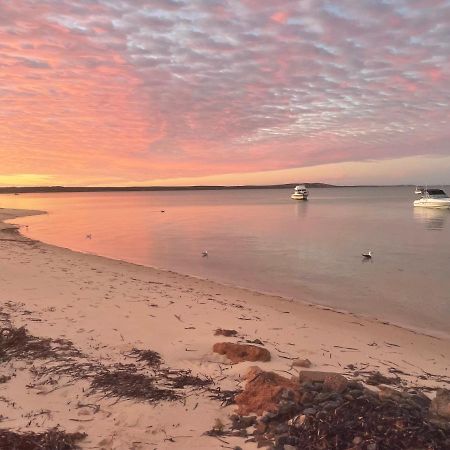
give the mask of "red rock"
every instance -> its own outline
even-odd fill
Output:
[[[229,342],[215,343],[213,347],[213,352],[218,353],[224,355],[234,363],[245,361],[261,361],[265,362],[270,361],[271,357],[270,353],[267,349],[253,345],[231,343]]]
[[[283,391],[288,390],[292,391],[294,400],[299,402],[300,394],[299,385],[297,381],[283,377],[273,372],[267,372],[263,371],[257,367],[252,367],[246,377],[247,381],[244,391],[240,394],[236,396],[235,400],[238,407],[237,414],[246,415],[253,413],[261,415],[265,412],[272,412],[277,411],[281,395]]]

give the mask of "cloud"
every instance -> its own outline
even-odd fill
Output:
[[[194,0],[189,2],[178,0],[73,0],[17,0],[0,5],[0,76],[2,103],[0,114],[0,153],[17,152],[4,158],[6,171],[36,173],[42,166],[52,169],[46,173],[103,178],[107,175],[144,179],[280,169],[346,161],[362,161],[427,154],[438,155],[447,154],[450,131],[448,122],[450,67],[450,2],[434,0],[351,1],[243,0]]]

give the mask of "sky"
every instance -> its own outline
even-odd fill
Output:
[[[126,185],[255,184],[302,182],[325,182],[341,184],[450,184],[450,0],[0,0],[0,185]]]

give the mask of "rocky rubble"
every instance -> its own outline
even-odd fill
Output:
[[[257,368],[251,368],[244,391],[236,397],[237,413],[233,418],[229,434],[246,436],[248,440],[256,442],[258,446],[276,450],[441,450],[450,449],[450,426],[447,415],[450,404],[449,391],[441,390],[433,402],[425,395],[417,391],[398,391],[384,385],[379,392],[368,388],[358,381],[348,380],[338,373],[305,371],[300,372],[299,378],[288,379],[272,372],[264,372]],[[252,424],[246,427],[242,424]]]

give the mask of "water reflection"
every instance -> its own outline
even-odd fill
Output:
[[[423,224],[427,229],[434,230],[441,230],[443,229],[450,214],[450,209],[424,208],[417,207],[413,209],[414,213],[414,219],[418,222]]]
[[[295,212],[297,217],[304,218],[306,217],[308,208],[308,201],[296,201],[295,208]]]

